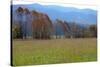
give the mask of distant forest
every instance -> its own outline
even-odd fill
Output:
[[[58,20],[58,18],[54,21],[51,20],[47,14],[34,10],[29,10],[28,8],[18,7],[15,11],[16,14],[11,16],[16,16],[14,17],[16,18],[12,17],[12,37],[15,39],[26,39],[30,38],[37,39],[51,39],[55,37],[56,38],[63,38],[61,37],[66,38],[90,38],[97,37],[97,25],[95,24],[85,25],[87,26],[81,25],[76,23],[75,21],[71,22],[66,21],[59,18]]]

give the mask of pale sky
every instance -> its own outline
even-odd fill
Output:
[[[87,8],[88,8],[92,9],[97,10],[98,0],[13,0],[13,4],[27,4],[38,3],[44,5],[58,5],[68,7],[74,7],[82,9]]]

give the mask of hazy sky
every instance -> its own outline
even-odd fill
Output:
[[[13,0],[13,4],[27,4],[38,3],[44,5],[58,5],[63,6],[67,7],[65,6],[70,7],[74,7],[82,9],[86,8],[90,8],[96,10],[97,10],[97,8],[98,0]]]

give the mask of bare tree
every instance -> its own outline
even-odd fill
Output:
[[[28,35],[28,29],[29,31],[28,27],[29,29],[28,24],[30,22],[29,18],[30,19],[29,15],[30,17],[30,11],[26,8],[23,9],[23,13],[24,19],[23,17],[23,22],[24,34],[24,36],[25,40]]]
[[[64,22],[58,19],[56,19],[57,23],[56,22],[56,26],[59,26],[63,29],[61,29],[63,33],[64,31],[64,34],[67,30],[66,26],[65,26]],[[56,29],[56,39],[58,34],[58,33]],[[61,37],[62,36],[58,37],[61,38]]]
[[[20,38],[23,38],[23,28],[22,30],[23,22],[23,8],[22,7],[18,7],[16,10],[17,16],[17,20],[19,24],[20,28]]]
[[[72,36],[71,30],[69,25],[68,22],[64,21],[64,25],[66,29],[65,30],[65,38],[71,38]]]

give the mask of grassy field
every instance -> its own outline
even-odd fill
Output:
[[[81,62],[88,61],[96,61],[97,55],[96,56],[97,52],[96,50],[97,50],[96,46],[97,47],[96,39],[94,38],[87,38],[83,39],[79,38],[81,39],[59,39],[43,40],[13,40],[13,49],[12,47],[13,53],[13,58],[12,62],[14,66],[17,65],[29,65],[44,64],[48,64],[63,63]]]

